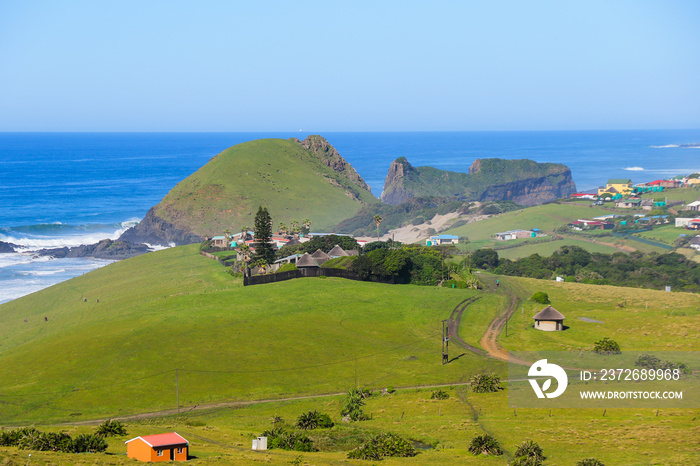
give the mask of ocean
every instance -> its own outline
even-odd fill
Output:
[[[127,228],[133,225],[175,185],[227,147],[253,139],[273,137],[303,139],[312,132],[284,133],[0,133],[0,240],[23,246],[21,253],[0,254],[0,303],[9,301],[95,269],[110,262],[91,259],[52,259],[36,257],[31,251],[43,248],[89,244],[105,238],[115,239]],[[579,192],[593,190],[611,178],[631,178],[634,183],[700,171],[700,149],[679,146],[700,142],[700,130],[640,130],[632,131],[448,132],[411,132],[321,133],[359,173],[379,197],[390,162],[403,155],[415,166],[429,165],[441,169],[466,172],[474,159],[496,157],[510,159],[528,158],[536,161],[561,163],[570,167]]]

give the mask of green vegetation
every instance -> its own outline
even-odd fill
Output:
[[[432,399],[443,400],[450,398],[449,393],[443,390],[435,390],[437,391],[433,391],[430,398]]]
[[[334,235],[324,235],[322,236],[315,236],[309,241],[303,243],[291,245],[285,245],[277,251],[277,258],[283,258],[294,254],[313,253],[319,249],[327,253],[336,245],[339,245],[344,251],[359,250],[360,246],[354,238],[346,236]]]
[[[103,437],[118,436],[123,436],[128,435],[125,426],[121,422],[114,420],[108,419],[101,424],[95,431],[96,435]]]
[[[369,416],[364,413],[363,408],[365,403],[364,399],[365,397],[363,391],[359,389],[351,389],[348,393],[346,401],[340,413],[341,416],[346,417],[351,421],[363,421],[369,419]]]
[[[469,386],[472,391],[476,393],[490,393],[495,392],[501,389],[501,381],[499,376],[493,373],[488,374],[476,374],[472,376],[469,382]]]
[[[607,337],[603,338],[603,339],[596,342],[593,347],[593,352],[600,354],[610,355],[613,354],[620,354],[621,352],[619,344],[613,340]]]
[[[389,379],[394,386],[455,381],[476,371],[480,359],[471,353],[445,368],[435,363],[441,344],[437,329],[457,303],[480,292],[473,290],[447,289],[408,285],[396,286],[331,278],[325,280],[306,278],[243,288],[241,279],[233,279],[219,263],[199,255],[197,245],[164,250],[125,260],[0,306],[2,364],[0,368],[0,391],[10,403],[3,405],[3,422],[19,424],[114,417],[176,407],[176,379],[181,405],[190,406],[223,401],[283,397],[315,393],[334,393],[354,385],[355,376],[369,386]],[[491,308],[471,325],[482,329],[495,309]]]
[[[392,433],[381,433],[373,437],[368,441],[348,453],[347,457],[351,459],[374,460],[380,460],[386,457],[412,457],[418,455],[410,441]]]
[[[492,455],[499,456],[503,454],[503,450],[501,449],[500,445],[496,439],[490,435],[486,434],[475,436],[472,440],[469,447],[469,452],[475,455]]]
[[[236,230],[244,224],[250,224],[251,219],[249,215],[261,205],[275,213],[274,222],[290,224],[294,219],[308,218],[320,230],[326,229],[351,216],[363,205],[378,202],[360,179],[346,172],[338,172],[326,165],[324,158],[294,141],[278,139],[263,139],[236,145],[218,154],[196,172],[175,186],[155,208],[155,214],[176,226],[203,236],[219,234],[228,228]]]
[[[12,447],[16,447],[21,450],[48,451],[66,453],[95,453],[104,452],[107,448],[107,443],[101,435],[95,434],[80,434],[74,440],[70,435],[60,432],[43,432],[33,428],[23,428],[21,429],[6,431],[0,431],[0,446]]]
[[[531,296],[530,300],[542,304],[551,304],[551,300],[550,302],[549,297],[546,293],[539,291],[538,291]]]
[[[646,254],[635,252],[630,254],[616,253],[611,255],[590,253],[584,249],[573,246],[562,248],[549,257],[544,258],[536,254],[515,261],[501,260],[494,272],[506,275],[548,279],[561,276],[571,281],[593,284],[613,284],[619,286],[638,286],[658,289],[667,286],[686,291],[700,291],[700,265],[677,253],[657,254]],[[473,256],[480,252],[476,251]]]
[[[312,410],[302,414],[297,418],[296,427],[303,430],[311,430],[319,428],[330,428],[334,426],[334,424],[329,415],[324,413],[320,413],[315,410]]]
[[[516,448],[514,455],[517,459],[511,464],[522,466],[536,466],[541,464],[546,458],[541,447],[536,443],[531,440],[526,440]]]
[[[314,446],[313,441],[307,436],[303,434],[287,430],[280,427],[275,427],[265,431],[259,436],[268,437],[268,449],[277,449],[297,451],[308,452],[318,451]]]
[[[255,247],[255,253],[252,259],[255,262],[268,265],[275,261],[275,253],[272,242],[271,244],[272,232],[272,219],[266,208],[260,206],[256,214],[254,236],[256,240]]]

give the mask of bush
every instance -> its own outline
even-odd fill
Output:
[[[298,418],[296,423],[296,427],[305,430],[310,430],[318,428],[330,428],[334,426],[334,424],[329,415],[322,413],[318,413],[316,410],[301,414]]]
[[[530,299],[538,303],[543,304],[551,304],[551,301],[550,301],[547,293],[541,292],[537,292],[533,294],[533,295]]]
[[[114,420],[108,419],[101,424],[96,430],[95,434],[102,437],[115,436],[121,436],[128,435],[125,426],[118,421]]]
[[[297,270],[297,268],[295,264],[293,263],[289,263],[281,266],[277,271],[277,273],[292,271]]]
[[[467,289],[468,287],[467,283],[465,281],[450,279],[451,280],[446,280],[442,283],[442,287],[445,288]]]
[[[547,458],[543,455],[543,451],[539,445],[531,440],[527,440],[520,444],[516,449],[514,455],[517,461],[511,464],[528,465],[539,465]]]
[[[350,459],[355,459],[372,460],[377,461],[382,459],[382,457],[411,457],[416,456],[417,452],[410,441],[392,433],[381,433],[373,437],[368,441],[348,453],[347,457]]]
[[[606,337],[601,340],[595,343],[593,348],[593,352],[605,355],[620,354],[621,352],[620,348],[618,343]]]
[[[490,374],[477,374],[471,377],[469,384],[472,391],[476,393],[486,393],[495,392],[500,389],[500,377],[492,373]]]
[[[73,451],[76,453],[84,453],[88,452],[92,453],[103,452],[107,449],[107,443],[104,438],[96,434],[82,434],[77,436],[73,443]]]
[[[443,400],[448,399],[449,399],[450,395],[446,392],[442,390],[435,390],[437,391],[433,391],[431,395],[431,399]]]
[[[488,455],[502,455],[503,451],[500,446],[498,441],[492,436],[485,434],[473,438],[468,449],[472,454],[477,455],[481,454]]]
[[[341,416],[346,417],[346,416],[352,421],[360,421],[370,419],[363,411],[361,407],[364,406],[364,399],[363,392],[358,389],[351,389],[348,393],[345,405],[341,411]]]
[[[268,438],[268,448],[273,449],[277,448],[285,450],[301,451],[308,452],[317,451],[313,444],[312,440],[308,437],[302,434],[291,432],[279,427],[264,431],[261,435]]]
[[[495,250],[487,248],[476,250],[471,256],[471,262],[474,267],[482,269],[493,269],[499,265],[499,259],[498,254]]]
[[[581,460],[576,463],[576,466],[605,466],[603,462],[594,458],[587,458],[582,460]]]

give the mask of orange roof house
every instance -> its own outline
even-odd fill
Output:
[[[175,432],[137,437],[125,442],[127,445],[127,457],[146,462],[173,461],[186,461],[188,458],[188,441]]]

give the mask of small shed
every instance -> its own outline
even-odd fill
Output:
[[[551,306],[548,306],[533,317],[535,321],[534,328],[539,330],[548,331],[559,331],[563,330],[563,323],[565,316]]]
[[[177,433],[169,433],[141,436],[132,439],[125,442],[127,445],[127,457],[135,459],[145,462],[177,461],[186,461],[188,458],[188,446],[189,442]]]

